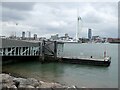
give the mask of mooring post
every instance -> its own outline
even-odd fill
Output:
[[[40,57],[41,53],[41,42],[39,42],[39,50],[38,54]]]
[[[43,40],[42,45],[42,62],[44,62],[45,56],[45,40]]]
[[[42,52],[42,43],[39,42],[39,53],[38,51],[39,58],[39,62],[41,60]]]
[[[56,61],[57,58],[57,41],[54,41],[54,57]]]

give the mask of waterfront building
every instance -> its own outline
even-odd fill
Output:
[[[68,38],[69,37],[67,33],[65,33],[65,37]]]
[[[29,40],[31,37],[31,32],[29,30],[28,35]]]
[[[91,40],[92,38],[92,30],[90,29],[88,29],[88,39]]]
[[[110,43],[120,43],[120,38],[109,38],[106,40]]]
[[[22,39],[25,39],[25,32],[23,30],[22,35]]]
[[[70,37],[66,32],[65,35],[60,37],[59,40],[70,41],[74,38]]]
[[[59,39],[58,35],[59,36],[57,33],[56,35],[52,35],[50,39],[51,40],[58,40]]]
[[[47,40],[46,37],[41,37],[40,36],[39,41],[46,40]]]
[[[94,41],[100,38],[100,36],[92,36],[92,40]]]
[[[88,43],[89,41],[89,39],[87,38],[79,38],[79,43],[81,40],[81,43]]]
[[[34,34],[34,40],[37,40],[37,34]]]
[[[0,38],[6,38],[6,36],[0,36]]]

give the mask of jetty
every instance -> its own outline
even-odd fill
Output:
[[[31,40],[33,41],[29,40],[20,40],[8,39],[0,38],[2,41],[2,47],[0,47],[0,57],[2,57],[2,62],[5,63],[15,62],[20,59],[22,61],[26,61],[31,59],[34,60],[38,59],[36,60],[38,60],[43,63],[46,62],[62,62],[67,63],[82,64],[102,66],[109,66],[111,62],[111,57],[105,56],[103,59],[90,57],[91,58],[77,58],[65,57],[61,57],[57,54],[61,54],[60,53],[63,48],[64,43],[63,42],[51,41],[44,41],[46,40],[39,41]],[[36,58],[36,59],[32,59],[34,58]]]
[[[66,57],[62,57],[61,60],[62,62],[66,63],[79,64],[83,64],[81,65],[85,64],[83,65],[89,65],[102,66],[109,66],[111,62],[111,57],[106,57],[102,59],[96,58],[90,58],[92,57],[88,58],[74,58]]]

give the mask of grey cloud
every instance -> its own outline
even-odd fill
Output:
[[[63,20],[67,22],[68,24],[68,26],[67,27],[57,28],[53,28],[49,26],[45,25],[47,26],[44,26],[48,28],[45,28],[46,32],[53,33],[51,32],[56,33],[67,33],[74,36],[76,31],[76,21],[77,15],[75,14],[72,15],[65,12],[63,11],[65,10],[69,10],[73,9],[77,11],[77,7],[79,7],[80,11],[80,15],[82,16],[83,22],[83,26],[84,24],[83,28],[86,27],[90,28],[94,28],[95,29],[94,33],[97,35],[103,36],[107,35],[107,36],[111,35],[109,36],[115,36],[115,33],[110,33],[113,32],[117,32],[117,30],[115,30],[115,27],[117,26],[110,25],[114,27],[110,28],[109,27],[111,26],[109,26],[111,22],[109,22],[104,25],[104,18],[99,15],[99,14],[103,13],[107,15],[107,13],[105,11],[109,10],[108,11],[112,16],[116,16],[117,12],[116,12],[117,7],[116,6],[115,7],[116,3],[112,4],[113,3],[108,4],[110,3],[48,3],[43,5],[51,8],[49,14],[45,14],[44,16],[49,16],[49,15],[54,17],[50,17],[51,19],[56,20]],[[43,19],[42,23],[50,22],[50,20],[45,19],[45,22]],[[93,8],[92,9],[94,10],[90,11],[89,10],[89,9]],[[87,14],[81,14],[85,12]],[[91,8],[90,8],[86,6],[90,6]],[[85,35],[82,35],[83,33],[80,35],[83,36]],[[87,34],[87,33],[88,32],[84,33]],[[87,10],[89,11],[84,11]],[[45,11],[44,13],[46,13]],[[76,20],[73,20],[74,19]],[[114,30],[116,31],[113,31]]]
[[[26,2],[3,2],[2,5],[2,20],[5,21],[14,21],[27,19],[25,18],[30,16],[30,13],[28,12],[32,11],[33,7],[35,3],[30,2],[32,3]]]
[[[18,11],[22,10],[24,11],[28,10],[32,10],[35,3],[31,2],[3,2],[2,5],[3,7],[11,9],[20,10]]]
[[[108,13],[109,13],[114,16],[117,17],[118,17],[118,13],[117,15],[118,11],[118,3],[114,2],[106,2],[104,3],[100,3],[100,4],[98,3],[94,3],[94,6],[96,9],[97,10],[107,14]]]
[[[101,33],[101,36],[104,36],[111,37],[109,36],[118,37],[118,28],[117,24],[114,26],[110,24],[108,28],[107,23],[103,24],[105,25],[101,25],[101,27],[99,31],[99,33]],[[101,30],[102,32],[100,32]]]
[[[83,18],[84,22],[87,23],[94,23],[92,24],[97,23],[101,23],[102,22],[102,18],[101,18],[94,13],[87,13]]]
[[[2,21],[2,4],[0,2],[0,21]]]
[[[7,9],[3,8],[2,13],[2,20],[5,21],[14,21],[26,19],[24,18],[30,15],[29,14],[28,12],[15,10]]]
[[[30,4],[32,3],[27,3],[27,5],[25,4],[20,6],[20,3],[18,7],[17,8],[17,4],[13,6],[9,5],[4,5],[3,14],[4,20],[6,21],[13,20],[11,21],[17,20],[21,20],[22,25],[23,24],[27,24],[28,25],[36,28],[35,30],[31,30],[31,32],[36,33],[39,35],[56,33],[60,34],[61,33],[67,33],[73,36],[74,38],[75,34],[77,25],[77,9],[79,6],[80,12],[80,16],[82,17],[83,21],[83,28],[92,28],[95,30],[94,33],[100,35],[106,35],[115,36],[115,33],[112,33],[116,26],[108,23],[112,23],[107,20],[106,18],[107,22],[105,26],[103,22],[104,20],[104,16],[107,10],[110,14],[110,15],[116,18],[117,10],[116,11],[116,6],[113,5],[108,3],[70,3],[56,3],[50,2],[52,3],[37,3],[33,5]],[[60,27],[53,27],[55,26],[48,23],[52,23],[52,21],[58,22],[62,21],[66,23],[68,25],[60,25]],[[82,32],[80,36],[84,36]],[[103,13],[103,16],[100,16],[101,13]],[[26,9],[24,5],[26,5],[27,8]],[[92,7],[91,8],[86,7],[88,6]],[[111,29],[110,27],[109,29],[110,25],[112,26]],[[84,33],[87,34],[86,30]],[[92,8],[93,11],[90,11],[91,9]],[[103,33],[103,34],[101,33],[102,31]],[[29,4],[31,5],[28,5]],[[33,8],[35,9],[32,9]]]

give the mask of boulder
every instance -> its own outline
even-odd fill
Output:
[[[0,74],[0,83],[2,83],[2,74]]]
[[[21,84],[17,87],[20,88],[26,88],[26,85],[23,85]]]
[[[36,88],[38,88],[38,89],[42,87],[37,86]]]
[[[30,85],[29,85],[25,87],[28,88],[36,88],[34,87]]]
[[[5,89],[10,87],[6,84],[2,84],[2,88]]]
[[[58,88],[69,88],[67,87],[66,87],[58,83],[51,83],[37,80],[34,78],[27,78],[29,79],[19,78],[13,77],[8,74],[0,74],[0,87],[1,85],[3,89],[12,88],[12,89],[23,88],[49,88],[53,89]],[[76,89],[76,87],[71,87],[74,88]]]
[[[52,89],[57,88],[64,88],[61,84],[57,83],[49,83],[51,84],[51,88],[54,88]]]
[[[9,87],[15,89],[17,88],[15,85],[13,85],[11,86]]]
[[[13,82],[20,82],[18,83],[24,85],[26,81],[26,79],[22,78],[15,78],[14,77]]]
[[[41,85],[39,81],[33,78],[28,78],[25,83],[26,85],[30,85],[36,87]]]
[[[13,84],[14,86],[13,77],[8,74],[1,74],[0,77],[2,76],[2,81],[1,85],[2,83],[2,88],[10,88]]]
[[[13,77],[9,76],[11,75],[5,74],[1,74],[2,78],[2,83],[9,83],[13,81]]]

